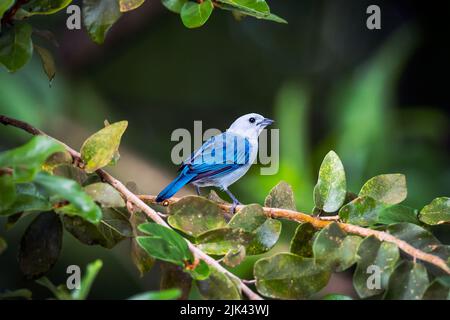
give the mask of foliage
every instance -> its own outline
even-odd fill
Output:
[[[0,215],[11,218],[11,224],[20,219],[23,212],[35,215],[22,238],[19,251],[19,266],[24,275],[49,288],[58,299],[85,299],[102,264],[98,261],[88,266],[80,288],[70,293],[62,286],[55,287],[45,276],[57,261],[62,244],[63,228],[85,244],[111,248],[124,239],[133,238],[132,258],[141,274],[150,270],[155,259],[163,261],[162,289],[178,289],[159,293],[147,293],[131,297],[135,299],[186,298],[193,283],[197,286],[199,292],[205,299],[242,299],[242,294],[236,280],[192,254],[187,239],[204,252],[220,258],[224,264],[233,267],[239,265],[246,257],[266,253],[274,247],[281,233],[281,222],[271,216],[257,203],[243,206],[231,219],[224,214],[222,203],[196,196],[185,197],[167,207],[168,225],[149,223],[141,211],[125,210],[126,204],[120,193],[110,185],[99,181],[93,172],[108,165],[118,152],[121,137],[126,129],[126,122],[122,121],[105,127],[87,139],[82,148],[81,156],[83,163],[73,162],[80,167],[71,169],[81,171],[77,180],[57,175],[59,167],[71,164],[61,144],[46,136],[36,136],[24,145],[0,154],[0,186],[1,190]],[[400,204],[407,195],[406,178],[400,174],[388,174],[376,176],[364,184],[359,194],[349,198],[343,164],[336,153],[331,151],[325,157],[318,174],[318,181],[313,194],[317,212],[323,215],[338,214],[339,221],[318,225],[308,222],[299,224],[292,240],[289,252],[280,252],[258,259],[253,266],[257,292],[267,297],[282,299],[303,299],[313,297],[327,285],[332,273],[345,271],[356,265],[353,275],[353,285],[360,298],[382,297],[389,299],[447,298],[449,290],[446,274],[435,266],[401,255],[396,242],[381,241],[373,235],[349,234],[343,230],[343,222],[359,227],[384,231],[417,249],[448,261],[450,255],[448,247],[437,240],[427,226],[450,222],[448,198],[437,198],[419,212]],[[294,194],[288,183],[281,182],[271,190],[264,204],[278,210],[295,210]],[[379,284],[370,286],[374,269],[380,272]],[[323,299],[348,299],[344,296],[333,295]],[[6,242],[1,240],[2,251],[6,249]]]
[[[51,82],[56,74],[56,68],[53,56],[49,50],[41,46],[35,45],[32,38],[33,32],[33,27],[25,21],[36,15],[53,15],[63,10],[74,2],[70,0],[46,1],[39,0],[22,1],[4,0],[0,6],[0,63],[10,72],[14,72],[20,69],[29,62],[35,49],[42,61],[43,69]],[[162,0],[163,5],[171,11],[180,15],[182,23],[188,28],[195,28],[200,27],[206,23],[215,9],[221,9],[231,11],[242,16],[249,16],[286,24],[285,20],[271,13],[268,5],[265,0],[206,0],[202,1],[178,0]],[[124,13],[138,9],[146,0],[82,0],[82,16],[83,24],[89,36],[93,42],[101,45],[104,41],[108,32]],[[51,35],[47,40],[55,37]],[[43,33],[34,32],[38,35]]]

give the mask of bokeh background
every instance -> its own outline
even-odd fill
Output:
[[[0,113],[29,122],[76,148],[92,133],[103,127],[103,121],[129,120],[129,127],[122,141],[120,163],[109,170],[125,182],[134,181],[141,193],[156,194],[175,176],[177,167],[170,161],[170,151],[176,143],[169,140],[175,128],[193,129],[193,120],[203,120],[203,128],[225,129],[236,117],[249,112],[257,112],[276,120],[275,127],[280,129],[280,169],[277,175],[260,177],[258,166],[230,189],[245,203],[262,202],[269,190],[282,179],[293,185],[299,210],[310,212],[313,206],[312,190],[322,158],[331,148],[339,154],[345,165],[349,189],[357,193],[365,180],[379,173],[406,173],[408,185],[407,205],[420,208],[438,196],[449,195],[450,185],[449,91],[450,53],[448,34],[448,13],[437,3],[408,1],[322,0],[269,0],[272,11],[287,19],[290,24],[284,25],[248,18],[237,22],[230,13],[216,10],[204,27],[194,30],[184,28],[178,16],[169,12],[156,0],[148,0],[141,8],[123,16],[110,32],[103,47],[92,44],[84,30],[70,31],[65,28],[65,12],[49,17],[33,17],[34,26],[54,31],[60,47],[52,49],[57,61],[58,74],[50,86],[37,56],[25,68],[12,75],[0,70]],[[48,277],[55,283],[65,283],[67,265],[75,264],[83,266],[99,257],[105,264],[94,285],[90,298],[125,298],[140,291],[158,289],[158,265],[142,279],[130,260],[130,242],[124,241],[112,250],[83,245],[66,233],[61,258]],[[21,235],[29,222],[28,217],[6,233],[0,219],[0,233],[6,237],[10,248],[0,256],[0,290],[30,287],[35,297],[44,298],[51,296],[47,290],[23,279],[18,269],[16,254]],[[0,150],[18,146],[30,137],[15,129],[0,127]],[[350,276],[346,273],[335,276],[324,292],[338,292],[353,295]],[[366,9],[371,3],[381,6],[382,30],[366,29]],[[274,250],[286,249],[295,226],[285,223],[282,240]],[[244,278],[251,278],[252,258],[235,270]],[[193,192],[187,187],[181,194]]]

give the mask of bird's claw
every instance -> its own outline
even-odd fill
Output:
[[[241,203],[237,201],[238,202],[233,202],[230,208],[230,214],[232,215],[236,213],[236,209],[238,205],[241,205]]]

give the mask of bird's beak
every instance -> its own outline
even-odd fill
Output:
[[[265,118],[257,124],[259,125],[257,126],[265,127],[270,125],[274,123],[274,120],[266,118]]]

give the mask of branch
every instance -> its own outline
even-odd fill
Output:
[[[144,212],[146,216],[155,222],[168,228],[171,228],[163,219],[160,215],[137,196],[130,191],[125,185],[105,171],[100,169],[95,172],[100,176],[102,180],[108,183],[121,193],[127,202],[129,202]],[[260,296],[254,292],[238,277],[226,269],[217,261],[202,251],[189,241],[186,239],[189,249],[195,257],[204,261],[209,265],[213,267],[237,281],[242,292],[251,300],[263,300]],[[75,150],[60,141],[49,136],[42,131],[25,122],[10,118],[0,114],[0,123],[19,128],[34,135],[44,135],[49,137],[62,144],[71,155],[74,163],[78,165],[82,170],[83,164],[80,154]]]
[[[373,236],[379,240],[396,244],[401,250],[412,257],[419,260],[425,261],[436,266],[444,271],[448,274],[450,274],[450,268],[444,260],[437,256],[425,252],[414,247],[408,243],[386,232],[371,229],[336,221],[342,230],[348,233],[359,235],[364,237]],[[303,213],[285,209],[262,207],[267,216],[274,218],[281,218],[296,221],[302,223],[309,222],[316,228],[324,228],[334,221],[329,217],[319,218]],[[151,195],[140,195],[140,199],[156,204],[156,197]],[[173,197],[164,201],[162,205],[167,206],[180,200],[180,198]],[[230,204],[217,203],[224,211],[228,212],[231,206]],[[245,206],[240,205],[236,207],[237,212]]]

